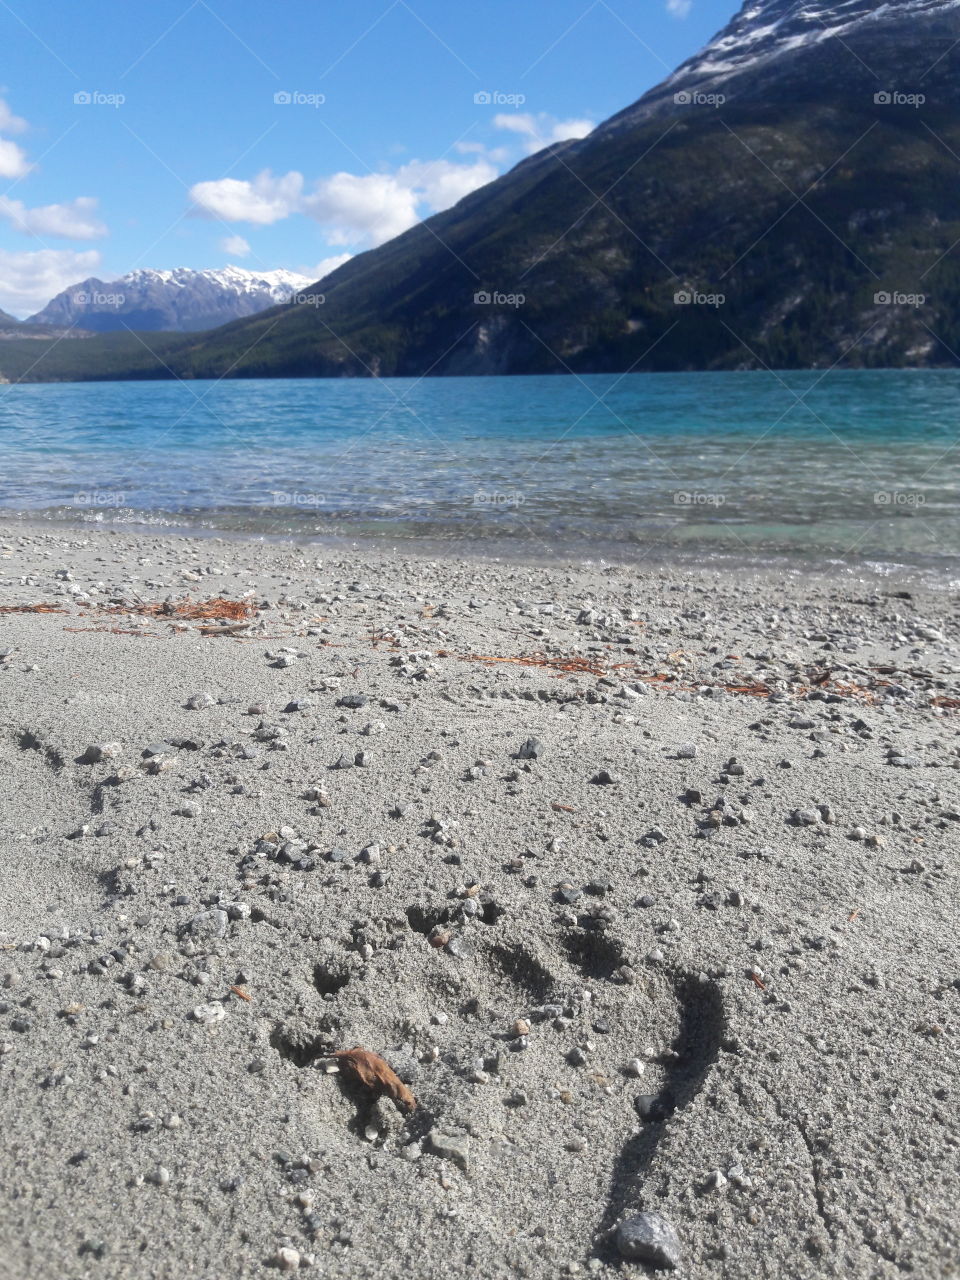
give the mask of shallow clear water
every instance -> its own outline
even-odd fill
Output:
[[[4,459],[0,507],[6,512],[105,522],[163,524],[273,535],[456,539],[473,548],[515,546],[539,554],[584,554],[612,550],[636,559],[696,551],[748,559],[780,552],[824,561],[869,559],[954,567],[960,554],[960,371],[821,372],[751,373],[402,380],[306,380],[28,385],[0,387],[0,445]]]

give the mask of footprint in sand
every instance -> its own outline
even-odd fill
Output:
[[[494,1205],[506,1238],[519,1237],[549,1218],[551,1237],[571,1255],[612,1261],[618,1254],[613,1228],[641,1204],[643,1179],[672,1114],[694,1101],[720,1048],[724,1024],[720,992],[713,983],[657,966],[632,969],[622,946],[611,934],[583,928],[513,938],[502,928],[474,928],[460,956],[430,945],[431,915],[415,905],[402,925],[396,920],[381,928],[372,955],[363,959],[361,935],[354,934],[355,951],[319,961],[312,977],[322,1000],[297,1028],[278,1028],[273,1044],[299,1066],[321,1066],[332,1049],[362,1046],[382,1054],[417,1097],[417,1109],[407,1116],[388,1098],[377,1099],[344,1073],[317,1082],[318,1090],[339,1090],[348,1125],[361,1142],[403,1159],[422,1154],[439,1160],[441,1175],[470,1180],[473,1202]]]

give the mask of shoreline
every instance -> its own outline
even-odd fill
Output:
[[[535,565],[92,530],[0,526],[0,1073],[7,1134],[0,1152],[0,1277],[168,1280],[188,1274],[227,1280],[295,1268],[334,1280],[393,1280],[398,1275],[642,1277],[647,1272],[618,1258],[613,1227],[642,1210],[666,1216],[679,1237],[679,1278],[950,1276],[958,1255],[960,954],[954,919],[960,872],[960,620],[946,592],[813,577],[565,564]],[[380,1055],[415,1097],[416,1108],[366,1089],[329,1055],[358,1046]]]
[[[870,557],[858,558],[772,551],[737,555],[706,547],[683,548],[658,546],[648,557],[631,556],[623,544],[599,544],[578,554],[572,548],[558,548],[550,555],[534,552],[533,540],[474,540],[467,558],[481,565],[508,564],[517,568],[566,569],[585,572],[609,566],[640,573],[691,572],[734,576],[744,572],[763,578],[777,577],[884,585],[917,586],[935,592],[960,590],[960,557],[943,557],[943,562],[921,557],[902,561]],[[328,554],[458,561],[464,558],[457,549],[466,537],[432,538],[414,534],[399,540],[364,533],[259,533],[249,530],[129,521],[110,523],[94,519],[49,519],[0,513],[0,536],[115,536],[136,539],[170,538],[205,545],[218,544],[269,548],[302,547]]]

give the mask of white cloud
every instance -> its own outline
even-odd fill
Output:
[[[31,166],[23,149],[6,137],[0,137],[0,178],[21,178],[30,170]],[[0,97],[0,134],[17,134],[27,129],[27,122],[13,114],[5,100]]]
[[[5,100],[0,99],[0,132],[7,134],[16,134],[25,131],[28,126],[25,120],[14,115]]]
[[[692,0],[667,0],[667,11],[673,16],[681,19],[685,18],[689,15],[691,8]]]
[[[299,204],[303,182],[302,175],[294,171],[277,178],[268,170],[264,170],[252,182],[233,179],[223,179],[198,183],[190,189],[191,199],[201,212],[228,222],[250,222],[256,225],[270,225],[289,216]]]
[[[507,147],[500,147],[492,148],[481,142],[456,142],[453,147],[459,154],[481,156],[493,166],[499,166],[508,163],[511,159],[511,150]]]
[[[546,113],[533,114],[525,113],[499,113],[494,118],[494,126],[499,129],[517,134],[526,139],[524,146],[529,155],[555,143],[586,137],[595,127],[594,122],[586,119],[559,120]]]
[[[249,255],[251,251],[251,247],[248,241],[243,237],[238,235],[224,237],[220,242],[220,247],[223,252],[233,257],[243,258]]]
[[[374,174],[359,176],[344,172],[318,182],[313,191],[303,202],[302,210],[325,228],[327,241],[333,245],[363,244],[373,246],[399,235],[418,221],[417,199],[413,191],[388,174]]]
[[[318,180],[305,191],[303,175],[295,171],[276,177],[269,171],[262,172],[252,182],[233,179],[197,183],[190,193],[198,212],[227,221],[250,222],[265,226],[300,212],[321,225],[331,246],[372,247],[401,234],[427,214],[447,209],[463,197],[497,177],[498,169],[487,159],[479,159],[467,165],[443,160],[432,163],[413,161],[392,172],[357,175],[345,171]]]
[[[403,185],[408,186],[418,194],[420,202],[426,204],[431,212],[440,212],[453,206],[466,196],[497,178],[499,174],[498,169],[486,159],[478,159],[471,165],[462,165],[443,160],[431,163],[412,162],[402,167],[396,176]]]
[[[15,230],[34,236],[87,240],[99,238],[107,234],[107,228],[95,215],[97,200],[91,197],[79,197],[69,202],[30,209],[21,202],[0,195],[0,218],[6,218]]]
[[[50,299],[67,287],[88,278],[100,265],[100,253],[95,250],[78,251],[45,249],[35,252],[8,252],[0,250],[0,308],[20,318],[30,315],[43,308]]]
[[[19,178],[25,175],[31,167],[23,150],[15,143],[7,139],[0,137],[0,178]]]
[[[309,276],[312,280],[317,282],[321,281],[341,266],[352,259],[353,255],[349,253],[345,253],[329,257],[312,266],[303,269],[300,273]]]

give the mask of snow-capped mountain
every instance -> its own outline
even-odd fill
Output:
[[[895,89],[914,94],[941,87],[948,72],[946,60],[960,34],[960,0],[749,0],[717,36],[638,102],[600,127],[613,130],[674,109],[683,93],[696,103],[696,95],[723,95],[727,102],[769,103],[799,95],[821,101],[839,90],[849,101],[858,91],[873,94]]]
[[[584,138],[550,146],[422,225],[344,264],[323,281],[324,307],[284,306],[164,347],[162,360],[141,344],[55,343],[48,364],[8,344],[33,379],[131,377],[399,376],[761,368],[956,367],[960,350],[960,0],[747,0],[739,14],[704,48],[658,86]]]
[[[110,282],[91,277],[61,292],[27,323],[62,327],[76,325],[91,331],[106,332],[125,328],[144,331],[197,331],[212,328],[287,301],[293,294],[313,284],[312,278],[285,270],[254,272],[230,265],[222,269],[137,270]]]
[[[747,4],[705,49],[682,65],[666,82],[667,86],[689,81],[716,80],[759,65],[766,60],[836,38],[843,38],[895,21],[900,10],[904,18],[917,19],[934,16],[958,8],[960,0],[902,0],[885,3],[874,0],[837,0],[833,2],[798,3],[794,0],[758,0],[752,4]]]

